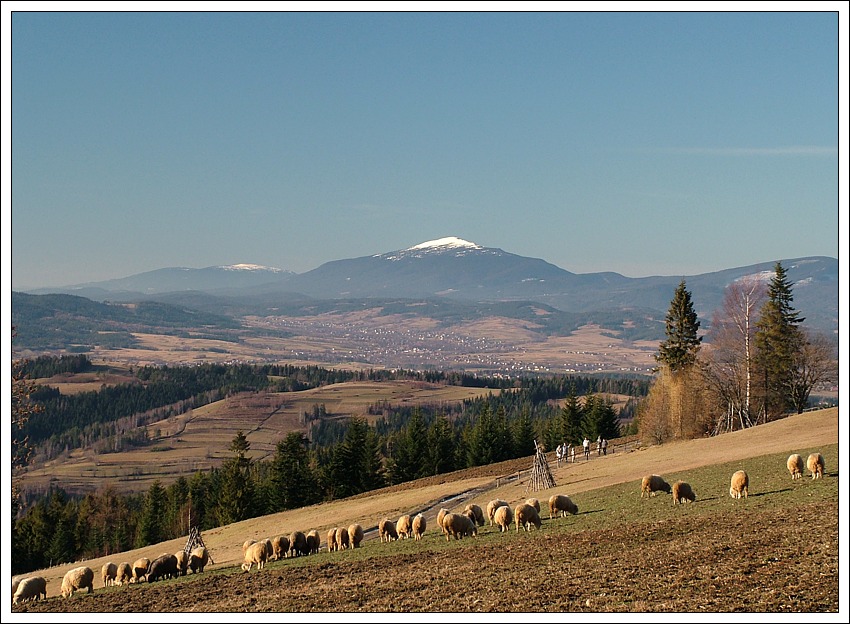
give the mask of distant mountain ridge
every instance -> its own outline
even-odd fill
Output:
[[[691,276],[659,276],[631,278],[612,272],[576,274],[540,259],[516,255],[497,248],[486,248],[458,237],[445,237],[396,251],[328,262],[303,274],[255,265],[234,265],[200,269],[166,268],[117,279],[60,288],[27,291],[31,294],[66,293],[97,300],[128,301],[154,299],[189,306],[188,298],[200,299],[200,293],[212,296],[203,298],[207,312],[217,313],[216,302],[231,309],[257,305],[268,307],[297,300],[400,298],[421,299],[445,298],[461,301],[490,302],[525,301],[538,302],[566,312],[583,313],[597,311],[648,309],[666,312],[678,284],[684,279],[691,293],[696,311],[706,325],[712,314],[722,303],[725,288],[735,280],[752,275],[768,280],[773,277],[776,261]],[[815,330],[835,335],[838,323],[838,260],[819,256],[780,260],[793,285],[794,307],[806,318],[805,325]]]

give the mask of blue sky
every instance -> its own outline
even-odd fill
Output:
[[[839,193],[846,209],[846,158],[840,150],[846,138],[846,65],[839,66],[839,43],[846,55],[846,3],[810,3],[822,12],[271,12],[60,12],[24,10],[40,3],[10,3],[4,3],[4,81],[4,237],[11,235],[11,285],[15,289],[65,285],[122,277],[159,268],[251,263],[304,272],[332,260],[384,253],[448,235],[546,261],[577,273],[613,271],[629,276],[689,275],[802,256],[839,256]]]

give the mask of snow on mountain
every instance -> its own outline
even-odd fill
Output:
[[[255,264],[243,263],[230,265],[223,265],[216,267],[216,268],[228,271],[264,271],[276,273],[284,272],[282,269]]]
[[[380,254],[376,254],[371,257],[389,260],[399,260],[405,258],[421,258],[436,254],[451,254],[457,256],[464,255],[470,252],[497,253],[499,250],[489,249],[457,237],[450,236],[421,243],[403,250]]]
[[[434,249],[438,248],[447,249],[468,248],[477,249],[483,248],[474,243],[452,236],[421,243],[410,248],[406,251],[426,249]]]

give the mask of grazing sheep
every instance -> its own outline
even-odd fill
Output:
[[[242,570],[247,572],[251,570],[252,566],[256,564],[258,570],[262,570],[264,567],[269,555],[269,551],[264,540],[250,545],[245,552],[244,557],[244,561],[241,567]]]
[[[308,555],[309,553],[307,544],[306,535],[302,532],[297,530],[290,533],[290,550],[291,556],[296,557],[300,555]]]
[[[308,532],[306,536],[308,549],[308,554],[317,554],[320,548],[321,540],[318,530],[314,529]]]
[[[178,572],[180,576],[185,576],[187,573],[188,567],[188,563],[189,555],[185,550],[181,550],[175,553],[177,561]]]
[[[742,495],[746,498],[748,498],[748,476],[746,472],[742,470],[739,470],[734,473],[731,478],[730,488],[729,492],[732,497],[736,499],[740,499]]]
[[[792,480],[802,478],[803,474],[804,464],[802,456],[798,454],[791,454],[787,460],[787,468],[791,476]]]
[[[146,578],[151,562],[146,556],[138,559],[133,563],[132,570],[132,582],[136,583],[140,582]]]
[[[527,503],[521,503],[514,509],[514,516],[517,533],[521,526],[527,531],[530,531],[530,525],[533,524],[539,530],[542,524],[537,510],[531,505]]]
[[[446,530],[443,526],[443,520],[445,516],[449,513],[449,510],[445,508],[441,508],[436,516],[436,520],[437,524],[441,529],[444,535],[448,532]]]
[[[510,506],[507,502],[500,499],[494,499],[489,501],[486,507],[487,516],[488,516],[491,526],[495,524],[494,514],[497,509],[502,506]]]
[[[328,552],[334,552],[336,548],[336,535],[339,528],[335,527],[328,530],[327,537],[327,546]]]
[[[249,539],[244,542],[243,541],[242,549],[243,555],[247,550],[252,544],[253,544],[257,541],[253,539]]]
[[[657,492],[662,491],[669,494],[671,493],[671,486],[660,476],[654,474],[643,477],[641,484],[641,499],[645,496],[650,497],[655,496]]]
[[[536,498],[528,498],[525,502],[525,503],[530,505],[535,508],[539,515],[540,511],[540,504],[538,499]]]
[[[559,514],[563,517],[566,517],[567,513],[574,515],[578,514],[578,506],[571,500],[569,496],[560,494],[556,494],[551,496],[548,501],[549,509],[549,517],[550,519]]]
[[[485,520],[484,513],[480,506],[476,504],[468,504],[464,510],[465,511],[472,511],[474,515],[474,520],[478,526],[482,526],[485,524]]]
[[[409,537],[411,533],[411,517],[408,513],[399,517],[396,524],[396,530],[399,539],[405,539]]]
[[[347,549],[350,545],[350,541],[349,534],[346,528],[341,527],[336,534],[336,540],[335,545],[337,551],[341,551]]]
[[[822,455],[816,452],[809,455],[807,459],[807,467],[811,474],[813,479],[822,478],[825,470],[825,463]]]
[[[275,536],[272,540],[273,559],[278,560],[285,557],[290,548],[289,538],[286,536]]]
[[[447,513],[443,519],[443,526],[446,531],[446,540],[449,541],[452,536],[455,540],[460,539],[466,536],[477,536],[477,529],[474,521],[469,515],[463,514]]]
[[[356,523],[352,523],[348,528],[347,531],[349,538],[349,543],[351,548],[359,548],[360,544],[363,539],[364,535],[364,531],[361,525]]]
[[[12,582],[12,594],[13,598],[18,587],[20,582],[23,579],[20,577],[13,577]]]
[[[21,579],[17,581],[13,581],[13,604],[18,604],[29,600],[37,601],[42,597],[47,599],[46,583],[46,579],[40,576],[34,576]]]
[[[474,525],[477,524],[476,521],[475,512],[470,509],[464,510],[461,514],[467,516]]]
[[[396,531],[395,524],[386,517],[379,522],[379,531],[381,542],[395,540],[399,539]]]
[[[123,562],[117,566],[116,584],[120,586],[120,585],[129,584],[132,578],[132,569],[131,565],[127,562]]]
[[[680,480],[672,485],[672,495],[674,504],[696,501],[696,496],[691,486],[687,483]]]
[[[412,531],[414,540],[418,541],[421,540],[427,526],[425,518],[422,513],[418,513],[413,519],[412,524]]]
[[[112,562],[106,562],[101,569],[101,575],[103,587],[114,586],[117,573],[117,565]]]
[[[513,522],[513,513],[509,505],[505,504],[500,506],[494,510],[493,519],[495,524],[499,526],[501,532],[508,531],[511,523]]]
[[[147,577],[147,582],[149,583],[165,578],[176,578],[179,576],[178,565],[178,561],[176,556],[172,554],[163,554],[152,561],[150,567]]]
[[[189,555],[189,568],[194,573],[202,573],[209,560],[209,553],[205,547],[198,547],[193,549]]]
[[[87,566],[81,566],[70,570],[65,574],[61,586],[60,594],[63,598],[72,596],[78,590],[86,589],[88,594],[93,592],[93,585],[94,573],[92,569]]]

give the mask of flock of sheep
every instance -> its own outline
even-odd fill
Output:
[[[674,504],[692,502],[697,498],[690,484],[679,480],[671,486],[661,476],[654,474],[645,476],[641,483],[641,498],[654,496],[659,492],[664,492],[672,495]],[[731,477],[729,493],[733,499],[748,498],[749,480],[748,474],[743,470],[737,470]],[[805,464],[813,479],[823,478],[825,466],[823,456],[816,452],[809,455]],[[804,465],[802,456],[798,454],[791,454],[787,460],[787,467],[792,479],[802,478]]]
[[[200,547],[188,552],[182,550],[174,554],[164,553],[152,561],[145,556],[132,563],[124,562],[117,564],[111,562],[105,563],[100,570],[103,587],[153,581],[186,575],[188,570],[197,573],[203,572],[209,560],[209,554],[206,548]],[[76,591],[85,589],[89,593],[93,593],[95,573],[89,566],[80,566],[68,571],[63,578],[60,593],[63,598],[72,596]],[[21,579],[13,579],[13,604],[47,597],[45,578],[38,576]]]
[[[180,551],[175,554],[163,554],[152,561],[143,557],[132,563],[107,563],[102,566],[101,576],[103,587],[185,576],[188,570],[197,573],[203,572],[209,560],[207,548],[199,547],[190,552]],[[247,540],[242,547],[244,561],[240,567],[247,572],[255,566],[261,571],[268,561],[318,553],[322,538],[316,529],[306,532],[298,531],[264,540]],[[485,507],[490,526],[498,526],[500,532],[508,531],[513,523],[518,533],[521,527],[527,531],[541,528],[539,499],[530,498],[512,508],[505,500],[493,499]],[[477,528],[486,524],[485,511],[475,504],[468,504],[462,513],[453,513],[442,507],[437,514],[436,523],[448,541],[477,535]],[[408,539],[421,540],[427,525],[422,512],[412,516],[406,513],[395,522],[385,517],[377,524],[381,542]],[[671,486],[658,474],[644,476],[641,483],[641,498],[654,496],[659,492],[671,493],[674,504],[696,501],[696,496],[690,484],[679,480]],[[355,523],[347,527],[334,527],[327,532],[327,550],[333,552],[359,547],[364,537],[363,526]],[[13,604],[47,597],[46,581],[41,575],[13,580]],[[69,597],[79,590],[93,591],[94,571],[85,565],[67,571],[62,581],[61,597]],[[578,514],[578,506],[565,494],[555,494],[548,499],[549,519]],[[748,497],[749,477],[743,469],[732,474],[729,493],[735,499]],[[805,464],[813,479],[823,478],[825,466],[821,453],[811,453]],[[803,478],[803,456],[793,454],[788,457],[787,466],[792,479]]]

